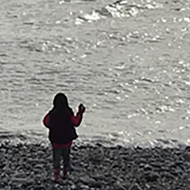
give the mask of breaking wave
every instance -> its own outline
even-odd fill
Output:
[[[121,18],[124,17],[133,17],[142,12],[146,10],[162,8],[163,6],[162,4],[152,1],[137,1],[135,2],[131,1],[131,2],[123,0],[120,1],[120,0],[101,8],[102,9],[94,10],[93,9],[92,13],[78,16],[76,20],[76,24],[81,24],[84,22],[90,22],[98,20],[102,18],[111,17]]]

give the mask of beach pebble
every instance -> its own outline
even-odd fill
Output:
[[[46,188],[42,186],[36,186],[32,189],[35,190],[46,190]]]
[[[132,185],[131,186],[128,190],[142,190],[142,188],[136,183]]]
[[[161,173],[162,179],[163,177],[169,179],[174,179],[175,177],[175,176],[171,174],[171,173],[167,171],[164,171]]]
[[[153,172],[146,172],[144,173],[145,177],[144,175],[145,179],[149,182],[152,182],[156,181],[159,177],[159,175],[157,173]]]
[[[121,184],[117,182],[115,182],[113,186],[114,186],[114,190],[126,190],[126,188]]]
[[[35,165],[34,166],[34,167],[40,169],[44,168],[44,165],[42,164],[37,164]]]
[[[92,178],[98,181],[98,180],[101,181],[105,181],[106,179],[105,175],[101,174],[94,174],[96,175],[92,175]]]
[[[88,176],[82,176],[84,177],[80,177],[80,181],[85,184],[89,186],[90,187],[101,187],[101,183],[96,181],[96,180]]]
[[[189,162],[190,162],[190,152],[186,152],[185,154],[184,152],[184,159]]]
[[[79,189],[83,190],[87,190],[91,188],[89,186],[84,184],[80,184],[79,187]]]

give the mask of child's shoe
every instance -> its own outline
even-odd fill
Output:
[[[60,178],[59,174],[60,176],[60,170],[58,169],[54,169],[54,174],[53,178],[54,176],[53,181],[55,182],[59,182],[59,176]]]
[[[67,169],[65,167],[63,170],[63,177],[61,178],[66,179],[67,177]]]

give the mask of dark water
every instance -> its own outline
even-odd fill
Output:
[[[83,102],[87,108],[84,120],[77,133],[83,138],[96,138],[118,140],[131,144],[135,143],[150,144],[168,141],[172,144],[177,142],[189,144],[190,140],[190,125],[189,121],[190,113],[190,57],[189,50],[190,34],[189,30],[190,24],[189,10],[190,2],[185,0],[155,0],[118,1],[98,0],[85,1],[67,0],[63,1],[53,0],[28,0],[8,1],[2,0],[0,10],[0,124],[2,138],[6,138],[8,134],[10,138],[16,137],[25,139],[29,137],[39,139],[46,138],[47,132],[41,122],[44,115],[51,108],[53,96],[60,91],[66,93],[69,99],[70,105],[75,112],[79,103]]]

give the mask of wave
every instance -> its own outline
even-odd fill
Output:
[[[41,143],[46,141],[45,136],[43,134],[39,133],[29,132],[31,131],[25,132],[13,132],[5,131],[1,131],[0,134],[0,144],[3,143],[7,142],[11,143],[10,142],[14,144],[23,143],[33,143],[33,144],[37,143]]]
[[[186,144],[182,143],[177,140],[173,139],[163,139],[161,138],[153,140],[148,140],[143,142],[141,141],[131,142],[128,140],[124,138],[120,138],[119,134],[113,133],[111,133],[104,136],[96,135],[97,136],[92,136],[80,135],[80,137],[76,140],[78,141],[74,141],[74,144],[92,144],[90,145],[100,144],[107,147],[114,146],[135,147],[146,147],[151,148],[155,147],[166,148],[177,148],[175,147],[182,148],[190,145],[187,142]],[[0,144],[8,143],[15,144],[34,144],[49,145],[50,143],[47,137],[41,133],[31,132],[15,132],[17,133],[5,131],[1,131],[0,134]]]
[[[135,16],[139,13],[145,11],[145,10],[162,8],[163,6],[162,4],[151,1],[143,1],[145,2],[140,1],[139,3],[137,2],[129,2],[124,0],[120,0],[101,8],[102,9],[94,10],[93,11],[93,12],[89,14],[80,15],[76,20],[76,24],[81,24],[84,22],[90,22],[98,20],[102,18],[109,17],[120,17],[118,18],[126,17],[130,17]]]

